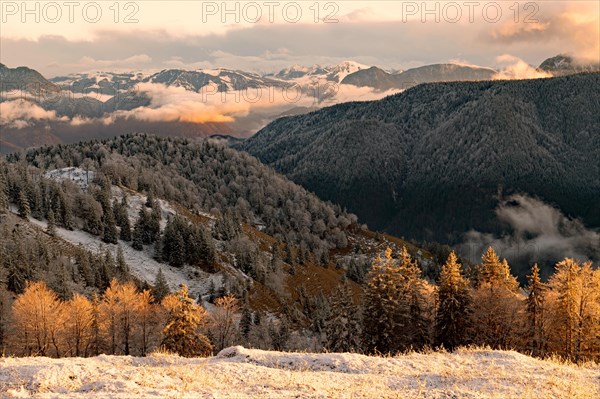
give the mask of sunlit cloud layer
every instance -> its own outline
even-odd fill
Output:
[[[517,57],[527,64],[537,65],[546,58],[561,53],[569,53],[583,60],[597,61],[600,57],[599,2],[584,1],[566,2],[545,1],[524,3],[498,2],[319,2],[317,9],[312,2],[282,2],[272,11],[261,2],[229,2],[228,10],[223,9],[219,2],[161,2],[134,2],[138,8],[125,8],[121,1],[117,23],[110,2],[101,2],[102,18],[96,23],[86,22],[81,13],[86,2],[81,3],[82,10],[73,13],[73,24],[68,21],[66,10],[62,10],[62,17],[57,23],[49,23],[47,19],[56,15],[40,7],[37,23],[35,12],[24,16],[19,2],[2,2],[3,20],[0,61],[10,66],[27,65],[49,76],[92,70],[155,70],[169,68],[205,68],[222,67],[260,72],[272,72],[292,64],[334,64],[349,58],[365,64],[398,69],[458,59],[468,63],[493,67],[500,66],[497,57],[507,54]],[[137,22],[125,23],[124,19],[131,14]],[[296,20],[295,10],[300,7],[300,18]],[[86,17],[93,17],[91,7]]]

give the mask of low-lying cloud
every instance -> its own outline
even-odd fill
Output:
[[[546,275],[552,270],[552,266],[558,261],[566,257],[584,260],[600,261],[600,232],[586,228],[580,220],[571,219],[562,214],[560,210],[537,199],[524,195],[513,195],[502,200],[496,210],[497,219],[509,226],[512,233],[499,237],[486,233],[471,231],[466,234],[464,242],[458,248],[459,252],[473,262],[479,262],[480,255],[488,246],[492,246],[502,257],[508,259],[513,267],[513,272],[522,275],[526,274],[529,267],[535,262],[539,263]]]
[[[528,64],[523,60],[517,57],[507,54],[497,56],[496,60],[498,64],[502,66],[501,70],[492,79],[497,80],[530,79],[547,78],[554,76],[551,73],[538,69]]]
[[[33,123],[42,121],[68,121],[68,118],[64,117],[58,117],[55,111],[49,111],[34,103],[24,100],[13,100],[0,103],[0,126],[4,126],[10,128],[21,129],[32,125]]]

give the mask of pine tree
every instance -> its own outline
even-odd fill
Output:
[[[147,245],[153,243],[153,235],[149,227],[150,223],[150,215],[144,206],[142,207],[139,212],[137,221],[134,226],[133,233],[133,238],[134,242],[137,240],[141,239],[143,245]]]
[[[593,269],[590,261],[580,265],[572,259],[568,258],[556,264],[555,272],[550,279],[550,286],[557,295],[557,308],[553,318],[556,322],[557,339],[561,344],[558,350],[565,357],[577,361],[587,358],[592,358],[600,353],[600,343],[597,338],[600,334],[600,271]]]
[[[74,229],[73,212],[72,207],[70,202],[63,192],[62,189],[58,189],[57,192],[58,206],[57,210],[58,212],[55,211],[55,216],[60,213],[60,218],[62,225],[65,229],[72,230]]]
[[[528,293],[527,300],[528,328],[528,333],[530,341],[531,352],[533,356],[543,355],[546,344],[545,320],[545,304],[546,300],[547,286],[541,282],[538,265],[534,264],[528,277],[528,285],[526,289]]]
[[[56,222],[54,212],[52,209],[49,209],[47,217],[47,225],[46,232],[51,236],[55,236],[56,234]]]
[[[125,260],[125,259],[122,247],[118,244],[117,250],[117,254],[116,269],[117,273],[122,281],[123,281],[128,277],[129,273],[129,268]]]
[[[170,255],[169,262],[172,266],[179,267],[183,266],[185,262],[186,258],[186,244],[182,235],[176,230],[174,238],[172,251]]]
[[[384,258],[377,256],[373,262],[372,268],[367,277],[367,283],[363,299],[363,340],[367,353],[395,353],[399,348],[397,340],[401,332],[400,327],[397,323],[397,314],[399,306],[400,285],[397,263],[392,257],[392,250],[387,247]]]
[[[510,268],[505,258],[502,262],[492,247],[488,247],[487,251],[482,257],[482,263],[479,269],[478,280],[479,285],[484,284],[492,284],[497,287],[502,287],[510,291],[516,291],[518,287],[518,283],[515,277],[511,275]]]
[[[163,262],[164,258],[163,247],[163,238],[160,234],[154,244],[153,253],[153,258],[158,262]]]
[[[163,330],[163,338],[161,344],[165,349],[186,357],[207,356],[211,354],[213,349],[211,344],[206,336],[198,333],[199,326],[204,323],[206,316],[206,311],[195,303],[188,295],[188,290],[186,285],[182,285],[179,291],[164,298],[162,304],[167,313],[166,325]]]
[[[7,210],[9,205],[8,196],[8,189],[4,175],[3,171],[0,170],[0,214],[4,214]]]
[[[14,262],[9,265],[7,277],[7,286],[8,290],[13,292],[17,294],[21,294],[25,290],[28,277],[26,270]]]
[[[91,269],[89,256],[86,250],[80,249],[77,253],[76,257],[78,266],[79,266],[79,271],[85,282],[86,286],[90,287],[94,287],[96,284],[95,280],[95,276]]]
[[[143,250],[144,238],[143,226],[140,223],[136,223],[136,224],[133,231],[132,238],[132,248],[139,251]]]
[[[103,221],[103,241],[107,243],[113,244],[117,244],[119,235],[117,230],[113,212],[110,208],[110,203],[109,208],[104,212]]]
[[[19,216],[25,219],[26,219],[30,216],[31,212],[29,199],[24,189],[20,189],[22,190],[19,190],[18,205],[18,212]]]
[[[253,325],[253,320],[252,313],[247,305],[242,308],[242,310],[239,325],[240,332],[243,337],[247,340]]]
[[[428,319],[426,309],[428,300],[425,295],[424,281],[421,277],[422,272],[417,263],[409,254],[406,245],[402,247],[398,267],[398,274],[400,275],[399,286],[400,292],[398,312],[396,317],[398,325],[402,327],[402,333],[398,338],[398,342],[402,350],[410,348],[419,348],[430,343],[429,327],[431,323]]]
[[[456,254],[452,251],[449,256],[440,273],[437,295],[438,297],[437,303],[438,307],[436,315],[436,343],[452,350],[458,346],[463,345],[467,343],[468,332],[470,324],[471,312],[470,308],[472,300],[469,290],[469,285],[468,280],[463,277],[461,273],[461,266],[458,262]]]
[[[127,198],[125,192],[119,204],[116,199],[113,202],[113,208],[116,225],[120,228],[119,238],[124,241],[129,242],[132,238],[132,234],[131,227],[127,210]]]
[[[510,274],[510,268],[506,260],[501,261],[491,246],[482,257],[482,263],[479,267],[477,277],[478,285],[473,294],[474,338],[476,344],[483,345],[488,345],[495,349],[513,347],[520,343],[520,336],[517,332],[521,327],[520,323],[523,319],[522,314],[525,310],[523,301],[518,291],[518,284],[515,277]]]
[[[152,290],[153,297],[158,304],[170,293],[168,285],[165,277],[161,268],[159,270],[156,276]]]
[[[152,189],[148,190],[145,206],[149,208],[153,207],[155,202],[154,193]]]
[[[331,299],[330,309],[331,307],[330,315],[326,322],[326,347],[333,352],[356,352],[360,350],[361,346],[361,328],[358,308],[354,305],[349,283],[346,281],[338,287]]]
[[[146,243],[150,244],[159,238],[160,232],[160,224],[162,211],[158,200],[154,201],[152,206],[152,210],[147,221],[147,239]]]

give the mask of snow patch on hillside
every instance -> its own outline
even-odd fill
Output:
[[[239,346],[225,349],[213,358],[183,358],[171,355],[153,354],[145,358],[103,355],[89,359],[75,358],[54,359],[33,357],[0,359],[0,396],[4,398],[117,398],[251,398],[401,398],[416,397],[439,398],[597,398],[599,394],[600,365],[575,366],[535,359],[512,351],[496,351],[477,349],[465,349],[452,353],[414,353],[393,357],[373,357],[347,353],[339,354],[288,353],[247,349]]]
[[[85,190],[88,186],[93,180],[95,176],[95,172],[91,171],[87,171],[81,168],[73,167],[66,167],[47,171],[44,173],[44,177],[57,181],[70,180],[77,184],[81,189]]]

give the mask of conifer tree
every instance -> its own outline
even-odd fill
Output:
[[[15,262],[11,262],[8,267],[7,282],[7,286],[8,290],[13,292],[17,294],[21,294],[25,290],[27,281],[29,276],[25,268],[21,267],[20,265]]]
[[[46,232],[51,236],[55,236],[56,234],[56,223],[54,211],[51,209],[49,209],[47,217],[47,225]]]
[[[81,276],[82,276],[86,286],[91,287],[95,287],[95,276],[91,269],[90,262],[88,254],[85,250],[79,249],[76,256],[77,262]]]
[[[359,312],[358,308],[354,305],[349,283],[346,281],[339,285],[331,299],[330,314],[325,326],[326,336],[326,347],[333,352],[356,352],[360,350],[361,346],[361,329]]]
[[[467,279],[462,276],[461,271],[461,266],[454,251],[452,251],[442,268],[440,274],[437,295],[437,303],[438,307],[436,315],[436,343],[445,347],[451,350],[459,346],[467,343],[467,336],[470,324],[471,312],[470,308],[472,300],[469,290],[469,284]]]
[[[476,344],[483,345],[488,345],[495,349],[513,347],[521,344],[518,332],[521,328],[521,323],[523,319],[524,303],[518,291],[518,284],[515,277],[510,274],[510,268],[506,260],[501,261],[490,246],[482,258],[482,263],[479,267],[477,278],[478,285],[473,294],[474,338]]]
[[[125,260],[125,259],[122,247],[118,244],[117,251],[116,270],[121,280],[125,280],[129,274],[129,268]]]
[[[242,310],[239,325],[240,332],[243,337],[247,340],[253,325],[253,320],[252,313],[247,305],[242,308]]]
[[[163,240],[164,242],[162,235],[160,235],[157,239],[154,244],[153,251],[153,258],[158,262],[163,262],[164,258],[163,245]]]
[[[401,334],[398,338],[400,349],[417,348],[430,343],[429,328],[431,323],[427,318],[426,313],[427,299],[424,292],[424,282],[421,277],[421,270],[415,260],[413,260],[405,246],[402,247],[398,267],[398,272],[400,276],[399,285],[400,294],[397,315],[397,324],[403,328]]]
[[[364,292],[363,303],[363,339],[367,352],[394,353],[399,349],[397,340],[401,332],[397,320],[400,293],[399,289],[400,279],[397,263],[392,257],[392,250],[387,247],[384,258],[377,256],[373,262],[372,268],[367,277],[367,285]]]
[[[527,300],[528,328],[528,336],[529,336],[531,352],[533,356],[543,355],[546,344],[546,338],[545,313],[547,286],[541,282],[538,265],[534,264],[528,277],[528,285],[526,289],[528,293]]]
[[[165,277],[161,268],[159,270],[156,276],[152,290],[152,295],[155,301],[159,303],[170,293],[168,285]]]
[[[147,221],[147,227],[146,225],[147,232],[147,239],[146,244],[150,244],[159,238],[160,232],[160,224],[162,211],[158,200],[155,200],[152,204],[152,210]]]
[[[600,353],[600,343],[598,339],[600,332],[600,271],[593,269],[590,261],[580,265],[572,259],[567,258],[557,264],[555,272],[550,279],[550,286],[557,295],[557,308],[554,318],[556,322],[558,339],[561,344],[559,350],[562,355],[570,359],[577,361],[587,358],[592,358]]]
[[[143,227],[140,223],[136,223],[132,235],[132,248],[139,251],[143,250],[144,238],[144,234]]]
[[[148,190],[147,196],[145,204],[146,207],[150,208],[154,206],[155,200],[154,196],[154,192],[151,188],[150,190]]]
[[[120,229],[119,236],[120,239],[128,242],[132,240],[131,235],[132,235],[130,222],[127,211],[127,198],[125,193],[122,198],[120,203],[115,199],[112,207],[114,212],[114,216],[116,224]]]
[[[8,190],[5,177],[3,171],[0,171],[0,214],[2,214],[6,213],[9,204],[8,197]]]
[[[163,330],[163,338],[161,344],[165,349],[186,357],[207,356],[212,353],[213,348],[208,338],[198,332],[198,327],[205,322],[206,317],[206,311],[189,297],[188,290],[186,285],[182,285],[179,291],[164,298],[162,304],[167,313],[166,325]]]
[[[186,258],[186,244],[182,235],[179,231],[176,231],[174,236],[172,252],[170,253],[169,262],[172,266],[179,267],[183,266],[185,262]]]
[[[26,219],[30,216],[31,212],[29,199],[24,189],[20,189],[22,190],[19,190],[18,203],[18,212],[19,216],[25,219]]]
[[[113,212],[110,208],[110,202],[108,208],[104,213],[103,218],[103,241],[107,243],[113,244],[117,244],[119,235],[117,230]]]
[[[516,291],[518,284],[516,277],[512,276],[510,271],[510,267],[506,259],[501,261],[492,247],[488,247],[485,254],[482,257],[482,263],[479,270],[478,279],[479,285],[484,284],[492,284],[496,287],[502,287],[510,291]]]
[[[72,207],[70,201],[68,201],[62,189],[58,189],[57,192],[58,206],[55,212],[55,216],[60,215],[60,219],[61,223],[64,228],[69,230],[73,230],[74,226],[73,213]]]

